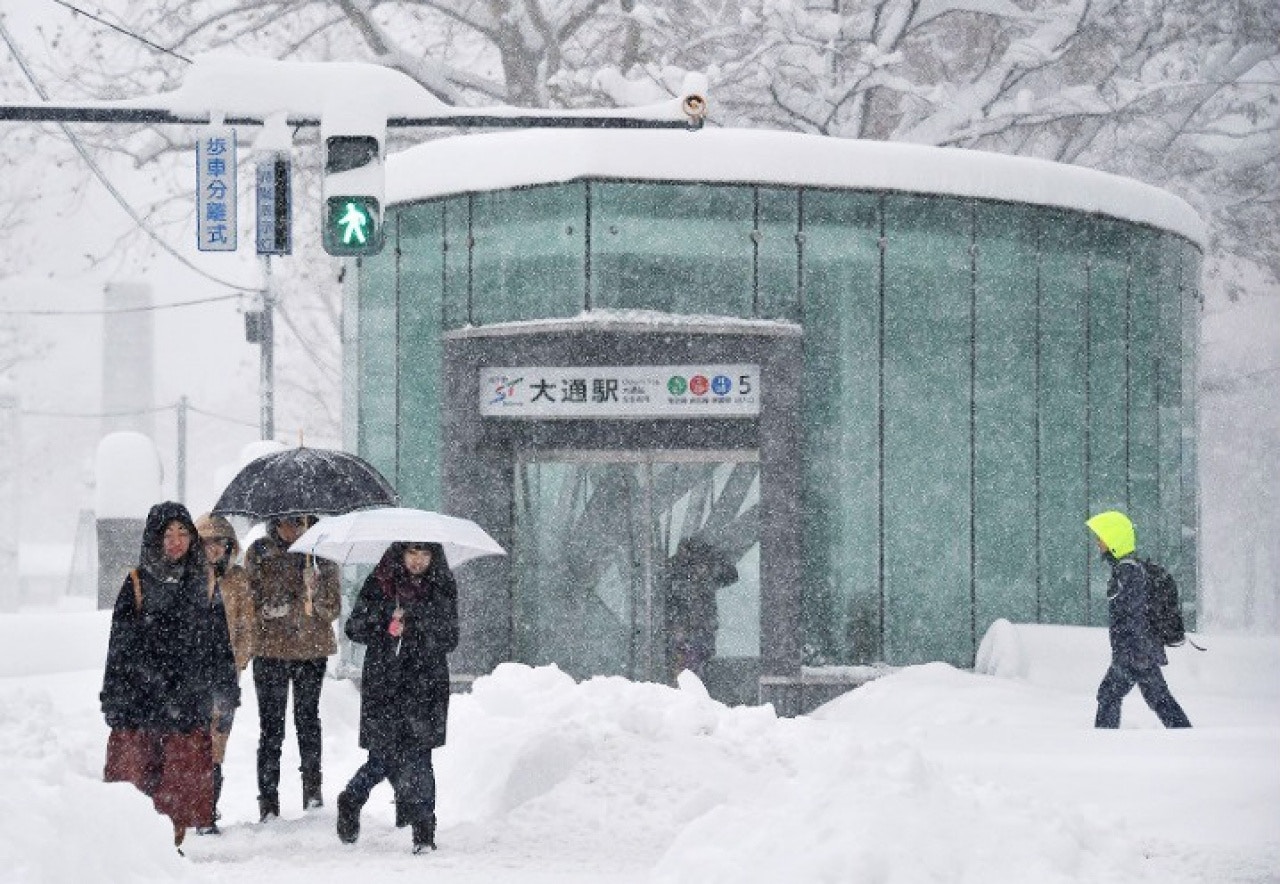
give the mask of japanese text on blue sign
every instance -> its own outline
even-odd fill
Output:
[[[196,156],[197,172],[197,222],[198,248],[202,251],[235,251],[237,247],[237,210],[236,145],[235,130],[230,127],[207,127],[202,129],[197,144]]]

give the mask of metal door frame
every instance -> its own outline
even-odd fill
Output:
[[[519,477],[527,464],[546,462],[581,464],[640,464],[646,467],[641,510],[649,540],[639,552],[643,599],[631,598],[630,653],[630,679],[665,682],[665,661],[657,640],[660,629],[658,608],[655,599],[654,537],[651,532],[654,524],[652,466],[657,463],[760,463],[759,449],[546,449],[518,448],[514,453],[515,477]],[[519,525],[515,524],[513,533],[516,543],[520,542]]]

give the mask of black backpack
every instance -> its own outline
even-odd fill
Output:
[[[1148,559],[1138,559],[1148,576],[1147,617],[1153,634],[1164,646],[1180,646],[1187,640],[1176,581],[1169,571],[1159,564]]]

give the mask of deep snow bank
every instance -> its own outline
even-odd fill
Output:
[[[975,661],[975,672],[1064,690],[1089,691],[1095,689],[1110,660],[1107,629],[1099,628],[1012,623],[1001,618],[993,623],[982,640]],[[1173,690],[1232,697],[1280,697],[1280,637],[1209,634],[1191,634],[1191,639],[1206,650],[1200,651],[1189,644],[1168,649],[1169,664],[1164,674]]]
[[[105,660],[110,623],[110,610],[68,613],[0,614],[0,677],[71,672],[102,668]]]
[[[803,719],[778,719],[769,707],[728,708],[710,699],[695,678],[685,677],[678,688],[603,677],[577,682],[555,668],[504,664],[452,703],[448,745],[436,754],[442,851],[427,860],[433,881],[567,880],[697,882],[963,882],[1248,881],[1276,855],[1272,826],[1280,795],[1273,715],[1277,650],[1274,643],[1205,638],[1212,651],[1193,656],[1185,700],[1205,727],[1177,734],[1138,720],[1136,730],[1099,734],[1092,729],[1092,692],[1106,657],[1104,631],[1004,625],[992,629],[981,657],[991,674],[964,672],[940,663],[905,668],[851,692]],[[96,703],[108,623],[104,614],[0,617],[0,667],[29,674],[0,679],[0,879],[25,881],[114,880],[307,879],[311,884],[413,873],[387,792],[370,801],[359,846],[337,844],[331,807],[266,827],[234,817],[222,839],[195,839],[186,861],[173,853],[168,825],[132,787],[100,783],[106,732]],[[326,771],[341,779],[364,759],[356,745],[357,699],[347,685],[333,685],[324,698]],[[230,806],[252,806],[253,713],[232,732]],[[1215,690],[1267,692],[1230,714],[1249,727],[1225,727]],[[245,704],[252,710],[252,683],[246,679]]]

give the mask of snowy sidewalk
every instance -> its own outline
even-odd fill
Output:
[[[1214,637],[1213,652],[1193,658],[1198,674],[1170,668],[1170,681],[1197,726],[1190,732],[1163,731],[1135,694],[1125,706],[1125,728],[1111,733],[1092,729],[1093,690],[1100,671],[1088,647],[1097,631],[1042,627],[1030,656],[1006,636],[1002,676],[963,672],[942,664],[910,667],[843,696],[808,718],[778,720],[767,707],[726,708],[704,697],[695,681],[681,690],[605,677],[578,684],[555,669],[507,665],[452,703],[449,746],[437,753],[440,851],[413,857],[408,829],[394,829],[390,787],[374,791],[357,845],[341,845],[334,834],[335,795],[364,758],[356,746],[358,698],[351,682],[329,680],[322,699],[327,807],[303,814],[291,724],[281,786],[283,819],[257,824],[255,798],[256,715],[250,678],[228,752],[221,837],[188,835],[185,860],[172,852],[168,825],[131,786],[100,783],[106,729],[96,707],[101,667],[66,670],[106,638],[103,614],[69,615],[61,634],[76,636],[77,648],[58,653],[38,615],[0,615],[0,697],[0,880],[21,882],[144,881],[326,882],[423,878],[438,882],[894,882],[1131,882],[1231,884],[1280,881],[1280,642]]]

